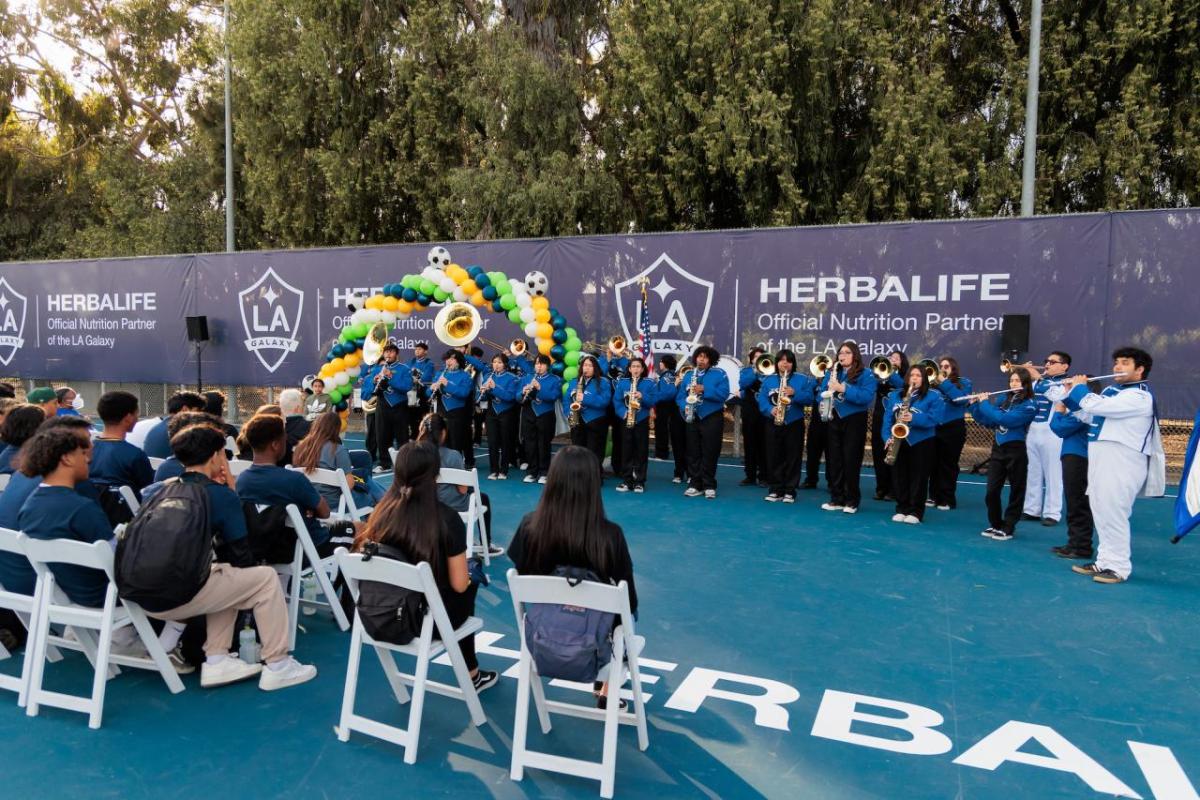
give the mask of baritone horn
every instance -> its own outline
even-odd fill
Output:
[[[476,308],[468,303],[456,302],[447,305],[438,313],[434,321],[434,331],[437,338],[445,344],[452,347],[464,346],[475,339],[482,327],[482,320]]]
[[[934,360],[926,358],[919,361],[914,365],[922,369],[925,373],[928,380],[931,385],[935,385],[940,382],[940,367]]]
[[[809,363],[809,372],[814,378],[821,379],[833,364],[832,357],[822,354],[813,357]]]
[[[512,356],[518,357],[524,355],[527,350],[527,343],[522,339],[514,339],[510,344],[509,351]]]
[[[380,322],[372,325],[369,329],[362,348],[362,360],[364,365],[370,366],[378,362],[382,355],[382,350],[388,339],[387,327],[384,323]]]
[[[886,381],[890,379],[895,370],[889,358],[884,356],[876,356],[870,363],[870,369],[879,381]]]
[[[772,375],[776,373],[774,358],[769,354],[764,354],[757,359],[754,364],[754,369],[758,375],[764,377]]]

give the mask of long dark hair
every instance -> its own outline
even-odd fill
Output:
[[[430,413],[424,416],[419,423],[417,442],[430,442],[436,446],[440,447],[447,436],[447,427],[444,419],[438,413]]]
[[[904,374],[904,381],[901,390],[901,396],[902,398],[909,393],[909,377],[913,371],[918,371],[921,376],[921,381],[919,389],[917,391],[917,397],[924,398],[927,394],[930,387],[928,375],[924,369],[919,365],[912,365]]]
[[[428,562],[436,578],[443,582],[447,575],[446,555],[442,552],[436,481],[439,470],[438,449],[433,443],[421,441],[405,443],[396,454],[393,482],[370,516],[369,520],[354,539],[354,551],[361,551],[366,542],[377,542],[395,547],[403,552],[413,563]]]
[[[578,366],[578,378],[581,383],[584,379],[583,368],[584,362],[591,362],[593,370],[592,375],[588,380],[594,380],[602,376],[598,361],[593,355],[588,355],[580,359]]]
[[[900,361],[900,366],[898,372],[901,374],[907,375],[910,367],[910,362],[905,352],[898,348],[894,348],[888,355],[889,361],[892,354],[896,354],[899,355]]]
[[[1032,379],[1028,370],[1022,367],[1014,367],[1011,373],[1017,375],[1021,381],[1022,389],[1018,392],[1011,393],[1012,403],[1027,400],[1033,398],[1034,394],[1032,386]]]
[[[341,419],[336,412],[330,411],[319,415],[305,437],[295,446],[293,454],[293,466],[309,472],[319,467],[320,457],[325,444],[330,443],[341,445]]]
[[[551,460],[544,491],[537,506],[528,519],[526,546],[528,570],[534,574],[549,574],[559,565],[586,566],[603,578],[610,577],[617,561],[612,539],[606,535],[607,521],[600,492],[601,482],[600,464],[595,455],[583,446],[565,446]]]
[[[840,349],[847,348],[852,351],[852,362],[850,366],[846,371],[846,381],[853,382],[861,375],[865,368],[860,348],[856,342],[852,340],[847,340],[838,345],[837,353],[840,354]],[[839,366],[836,357],[834,367]]]
[[[959,365],[956,359],[950,356],[943,356],[939,361],[944,361],[950,364],[951,369],[947,379],[957,387],[962,389],[962,385]]]

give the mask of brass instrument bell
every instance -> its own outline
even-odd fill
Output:
[[[440,310],[434,321],[434,331],[438,339],[448,346],[455,347],[463,346],[474,340],[482,327],[482,320],[476,308],[468,303],[456,302],[447,305]]]

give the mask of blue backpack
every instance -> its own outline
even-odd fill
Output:
[[[611,661],[612,655],[611,635],[616,622],[616,614],[565,604],[527,604],[524,624],[526,645],[542,677],[580,682],[593,682],[599,671]],[[594,572],[581,568],[559,566],[552,575],[566,578],[572,588],[584,580],[605,584]]]

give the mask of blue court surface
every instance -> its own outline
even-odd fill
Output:
[[[1200,781],[1200,614],[1200,541],[1169,545],[1172,500],[1142,500],[1135,510],[1134,579],[1118,587],[1094,584],[1047,551],[1065,540],[1065,528],[1022,524],[1010,543],[984,539],[983,486],[964,483],[956,512],[933,511],[919,528],[890,522],[891,505],[867,500],[857,516],[819,511],[822,491],[802,491],[797,505],[766,504],[759,489],[736,487],[741,470],[723,466],[718,500],[686,499],[663,463],[652,462],[650,489],[641,497],[605,490],[605,506],[629,537],[641,603],[639,631],[648,641],[643,663],[651,748],[640,753],[633,729],[622,729],[617,761],[616,797],[928,798],[1191,797]],[[186,692],[172,697],[156,675],[129,671],[110,682],[102,730],[89,731],[84,715],[51,709],[26,719],[10,693],[0,694],[0,775],[4,797],[174,798],[597,797],[598,783],[531,770],[519,784],[508,778],[517,681],[507,677],[481,697],[488,724],[474,729],[461,702],[435,695],[428,697],[417,764],[405,766],[401,749],[361,735],[341,744],[335,737],[349,641],[325,615],[304,617],[296,655],[321,669],[314,683],[266,694],[250,683],[202,691],[196,674],[185,678]],[[476,609],[487,625],[479,647],[484,668],[509,669],[518,641],[501,558]],[[549,737],[530,724],[530,746],[599,760],[600,724],[558,716]],[[538,485],[484,481],[495,508],[497,539],[502,545],[539,495]],[[364,660],[358,710],[404,726],[408,709],[394,704],[375,660]],[[89,679],[83,657],[48,667],[49,685],[85,692]],[[452,680],[449,667],[435,666],[435,679]],[[8,659],[0,669],[12,674],[19,664]]]

